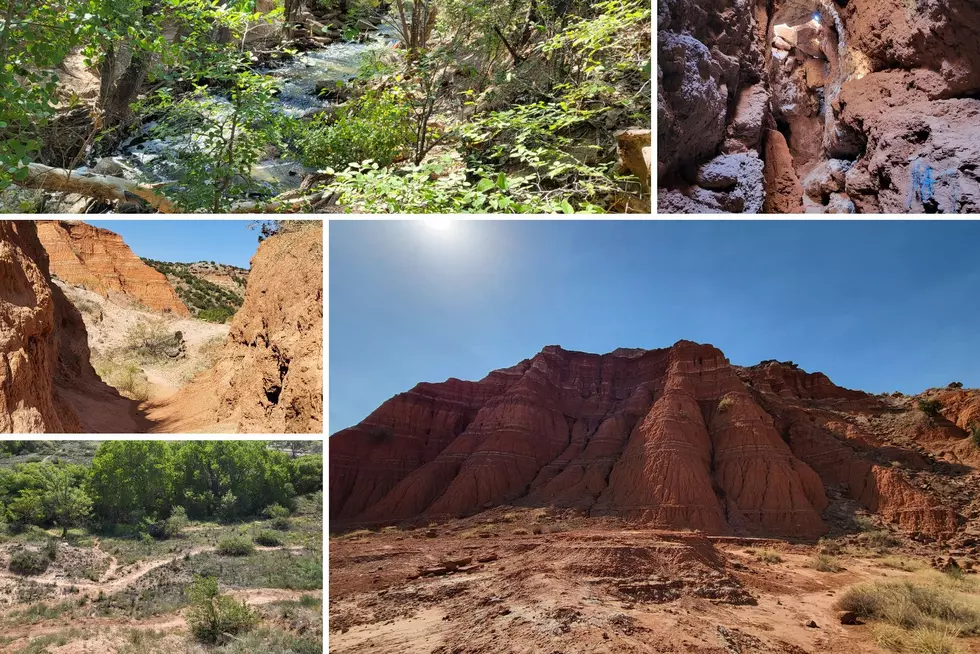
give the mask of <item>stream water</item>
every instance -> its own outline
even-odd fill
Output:
[[[395,42],[392,29],[382,24],[360,42],[340,42],[328,45],[320,49],[298,54],[290,60],[276,67],[259,71],[279,81],[280,92],[277,98],[278,108],[288,116],[302,117],[330,105],[330,101],[316,96],[317,84],[347,81],[356,75],[369,54],[391,48]],[[165,138],[155,138],[153,130],[157,123],[150,122],[143,126],[141,131],[125,141],[111,159],[122,167],[122,175],[128,179],[150,182],[179,179],[179,154],[188,149],[198,147],[193,138],[179,135]],[[299,186],[307,172],[314,172],[293,159],[276,156],[262,160],[253,168],[252,178],[261,184],[263,194],[273,195]],[[211,110],[216,118],[224,111],[229,111],[229,102],[224,98],[216,95]]]

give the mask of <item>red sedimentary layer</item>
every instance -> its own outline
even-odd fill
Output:
[[[908,529],[942,537],[956,529],[956,515],[910,485],[898,472],[878,466],[864,457],[865,444],[855,444],[810,419],[813,405],[866,405],[877,399],[836,386],[823,374],[808,374],[792,365],[767,362],[751,368],[735,368],[715,347],[683,341],[661,350],[619,350],[600,356],[551,347],[511,368],[495,371],[479,382],[448,381],[441,384],[422,384],[389,400],[358,425],[330,437],[330,512],[337,523],[377,524],[408,519],[463,516],[500,504],[574,507],[596,515],[617,515],[660,527],[700,529],[706,533],[817,537],[828,529],[820,514],[827,506],[824,484],[846,484],[852,498]]]
[[[47,256],[38,239],[35,221],[0,221],[0,432],[35,433],[84,432],[130,432],[136,429],[125,399],[98,379],[90,363],[86,332],[81,316],[57,286],[51,283]]]
[[[164,275],[147,265],[134,254],[118,234],[77,221],[38,221],[37,235],[49,257],[51,272],[66,283],[81,286],[106,296],[116,292],[152,309],[181,316],[190,316],[189,312]]]

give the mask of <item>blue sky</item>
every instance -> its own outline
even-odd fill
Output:
[[[189,263],[199,261],[212,261],[248,269],[250,260],[258,248],[258,231],[248,229],[249,220],[85,220],[88,224],[107,229],[121,235],[126,243],[137,256],[163,261]]]
[[[355,424],[388,398],[422,381],[482,378],[492,369],[513,365],[549,344],[598,353],[621,347],[658,348],[684,338],[716,345],[737,365],[750,365],[765,359],[793,360],[809,371],[824,371],[838,385],[874,392],[899,390],[908,393],[954,381],[980,387],[980,222],[795,222],[751,221],[559,222],[455,222],[444,232],[410,221],[331,222],[330,227],[330,433]]]

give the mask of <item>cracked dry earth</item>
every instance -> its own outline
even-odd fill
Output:
[[[26,577],[8,571],[10,556],[16,545],[0,546],[0,652],[49,652],[61,654],[118,652],[134,640],[133,632],[159,632],[154,651],[186,651],[189,634],[185,607],[146,616],[106,614],[100,608],[102,602],[117,607],[132,596],[149,597],[158,586],[177,583],[185,586],[190,581],[180,563],[190,557],[214,551],[214,547],[178,546],[171,556],[125,564],[101,549],[97,540],[93,547],[85,548],[64,544],[59,545],[57,560],[41,575]],[[320,591],[305,591],[276,588],[223,588],[230,596],[255,608],[287,600],[298,600],[303,596],[320,596]],[[58,636],[57,641],[65,644],[38,645],[38,640],[46,636]],[[264,547],[256,549],[267,550],[303,548]]]
[[[860,582],[907,577],[912,573],[885,567],[883,553],[862,546],[859,533],[835,538],[844,551],[837,557],[844,569],[838,572],[821,572],[809,566],[821,546],[765,539],[704,536],[694,532],[637,529],[619,521],[551,513],[543,509],[497,509],[432,527],[353,532],[330,539],[330,652],[340,654],[375,652],[431,654],[513,652],[751,654],[860,653],[883,652],[872,642],[870,625],[841,625],[834,602],[844,589]],[[907,542],[893,549],[892,554],[930,559],[937,547]],[[980,652],[980,640],[959,639],[967,651]],[[778,553],[779,562],[763,562],[763,553]]]

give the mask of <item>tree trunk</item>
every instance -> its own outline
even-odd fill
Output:
[[[110,88],[103,93],[102,116],[103,128],[108,130],[117,127],[127,125],[132,117],[131,105],[136,99],[148,72],[151,62],[151,57],[146,53],[138,52],[133,54],[130,64],[118,79],[112,81]]]
[[[25,188],[67,192],[93,197],[108,201],[119,200],[129,202],[137,202],[141,200],[162,213],[177,213],[177,207],[169,200],[155,190],[156,185],[141,184],[121,178],[88,173],[78,173],[64,169],[50,167],[42,164],[32,163],[27,166],[29,173],[27,179],[13,183]]]

